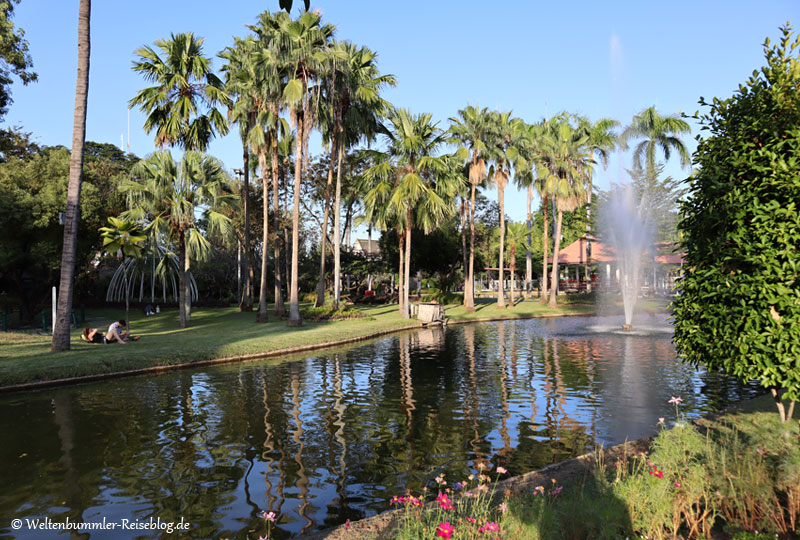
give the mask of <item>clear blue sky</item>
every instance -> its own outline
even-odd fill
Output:
[[[800,4],[796,0],[734,1],[613,2],[454,1],[383,0],[312,0],[312,7],[322,10],[324,20],[337,26],[337,37],[377,50],[381,72],[395,74],[399,85],[386,93],[390,102],[417,112],[431,112],[442,125],[468,103],[505,110],[532,122],[562,110],[583,114],[593,119],[609,116],[626,123],[639,111],[654,104],[661,114],[697,110],[698,97],[728,97],[763,61],[762,43],[765,37],[778,37],[778,27],[788,20],[800,25]],[[246,27],[263,9],[277,10],[278,0],[213,2],[205,0],[94,1],[87,139],[120,145],[120,135],[127,132],[127,101],[146,83],[130,69],[134,49],[174,33],[190,31],[206,38],[205,53],[213,56],[232,42],[232,35],[246,35]],[[21,125],[42,144],[70,146],[75,86],[78,0],[22,0],[13,22],[25,30],[39,81],[26,87],[16,83],[12,89],[14,102],[5,120],[7,125]],[[235,132],[213,143],[209,152],[223,160],[228,168],[241,167],[241,149]],[[131,151],[143,157],[154,150],[153,138],[142,131],[143,116],[136,110],[130,112]],[[596,175],[599,187],[618,180],[630,163],[626,155]],[[524,219],[524,197],[508,193],[507,212],[515,221]],[[674,176],[686,175],[673,165],[667,171]],[[696,132],[685,141],[693,149]]]

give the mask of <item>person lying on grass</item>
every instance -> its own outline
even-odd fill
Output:
[[[105,335],[96,328],[84,328],[81,334],[81,339],[90,343],[105,344],[119,343],[124,344],[129,340],[134,341],[138,340],[140,336],[130,336],[129,332],[121,330],[126,326],[125,320],[122,320],[111,324],[108,331]]]

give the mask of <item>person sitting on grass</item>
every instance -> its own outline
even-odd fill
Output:
[[[103,334],[96,328],[84,328],[81,334],[81,339],[90,343],[101,344],[107,343]]]
[[[109,327],[105,337],[107,343],[109,342],[113,343],[115,341],[121,344],[125,343],[131,339],[130,333],[125,330],[126,324],[126,320],[119,320],[119,321],[112,323]]]

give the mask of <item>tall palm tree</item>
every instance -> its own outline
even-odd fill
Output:
[[[53,323],[52,351],[70,350],[70,328],[77,236],[84,155],[85,132],[90,60],[90,24],[91,0],[81,0],[79,6],[78,29],[78,64],[73,125],[72,149],[70,159],[68,188],[59,286],[56,319]]]
[[[406,244],[401,250],[401,267],[402,285],[400,308],[403,318],[409,318],[409,292],[411,249],[411,229],[415,225],[427,232],[431,231],[445,218],[451,215],[455,209],[453,202],[458,188],[451,182],[450,165],[446,156],[436,156],[437,151],[447,142],[447,136],[433,123],[431,114],[415,115],[404,109],[399,109],[389,117],[390,127],[386,133],[388,147],[386,152],[372,152],[378,163],[365,172],[364,179],[371,186],[364,198],[369,214],[382,211],[384,223],[394,223]]]
[[[243,268],[244,278],[244,289],[240,303],[240,311],[252,311],[250,273],[249,269],[252,257],[250,246],[249,189],[250,165],[250,150],[247,140],[249,133],[256,121],[259,101],[253,81],[257,79],[255,62],[256,44],[252,38],[245,39],[234,37],[234,45],[224,50],[218,55],[227,62],[221,69],[225,74],[225,89],[233,101],[228,113],[228,119],[239,125],[239,133],[242,144],[242,154],[243,166],[241,171],[243,179],[242,191],[244,260]]]
[[[556,220],[553,237],[553,254],[549,305],[556,308],[558,289],[558,253],[560,249],[561,231],[563,212],[574,210],[586,202],[586,179],[591,173],[591,157],[586,147],[588,138],[583,130],[577,129],[571,125],[569,116],[563,114],[549,123],[542,140],[543,146],[542,160],[538,173],[543,182],[543,190],[548,193],[555,208]]]
[[[290,117],[296,129],[295,170],[294,196],[292,218],[292,258],[288,326],[298,326],[303,324],[299,309],[298,274],[299,234],[299,207],[300,189],[307,150],[308,137],[314,124],[313,106],[318,102],[313,98],[319,95],[319,78],[329,60],[328,47],[336,28],[329,24],[323,25],[319,12],[305,12],[293,21],[284,11],[273,15],[278,34],[275,46],[279,60],[287,67],[287,80],[283,89],[283,100],[288,104]]]
[[[505,238],[504,191],[515,165],[523,170],[527,165],[526,161],[520,153],[520,145],[523,135],[524,124],[521,119],[511,117],[511,111],[508,112],[491,112],[489,121],[491,128],[490,143],[487,147],[489,157],[493,163],[490,176],[494,182],[498,192],[500,232],[499,261],[499,280],[497,308],[506,308],[504,292],[504,250]]]
[[[133,65],[133,70],[138,72],[148,81],[156,84],[139,91],[129,102],[129,107],[138,106],[147,116],[144,126],[146,133],[155,132],[155,146],[177,146],[185,150],[205,151],[216,134],[225,135],[229,129],[228,122],[217,106],[231,107],[232,101],[225,91],[223,82],[211,71],[211,60],[203,55],[203,38],[197,38],[191,33],[171,34],[170,40],[160,39],[155,42],[156,47],[161,50],[163,57],[154,49],[148,46],[141,47],[134,52],[139,58]],[[189,305],[184,307],[186,317],[190,316]],[[188,302],[189,296],[184,290],[184,299]],[[185,259],[185,266],[189,269],[189,260]]]
[[[470,188],[469,217],[469,249],[468,266],[465,270],[464,301],[465,310],[469,312],[474,311],[474,254],[475,232],[475,200],[477,188],[485,182],[486,176],[487,141],[490,135],[489,115],[487,109],[468,106],[458,112],[458,117],[451,117],[450,133],[463,145],[469,149],[470,155],[468,169]]]
[[[642,164],[643,158],[648,174],[652,174],[656,167],[656,150],[661,149],[665,160],[669,160],[673,151],[678,153],[682,167],[687,167],[690,163],[690,157],[687,149],[678,135],[690,133],[690,126],[677,115],[661,116],[653,106],[646,109],[633,117],[631,124],[624,129],[619,138],[621,146],[626,150],[629,141],[643,139],[635,147],[633,156],[634,170],[642,170]]]
[[[236,206],[236,198],[232,189],[232,182],[220,161],[201,153],[186,151],[179,164],[174,161],[169,151],[159,151],[136,164],[131,171],[131,179],[122,182],[120,189],[127,194],[128,210],[122,214],[122,218],[148,224],[146,230],[157,235],[161,235],[178,244],[179,261],[189,261],[189,253],[201,254],[208,251],[210,245],[198,228],[199,221],[207,222],[208,230],[228,234],[231,230],[231,219],[218,210],[221,205]],[[188,325],[185,308],[186,280],[186,266],[179,265],[179,288],[180,326],[184,328]]]
[[[613,130],[620,124],[615,119],[603,118],[593,123],[581,116],[578,120],[580,129],[584,130],[586,137],[586,145],[591,159],[597,157],[605,170],[607,167],[609,154],[614,151],[617,145],[617,137]],[[593,192],[593,186],[591,169],[589,169],[587,193],[587,213],[585,239],[588,247],[589,237],[591,230],[591,208]],[[587,292],[591,292],[591,281],[589,271],[589,258],[587,254],[584,265],[584,275],[587,287]]]
[[[377,54],[366,47],[358,47],[348,42],[334,43],[331,56],[339,61],[332,64],[333,70],[341,72],[333,89],[332,101],[333,137],[337,151],[337,167],[334,206],[334,305],[338,308],[341,288],[341,228],[342,166],[345,153],[350,147],[360,141],[365,141],[369,144],[383,128],[379,120],[389,114],[392,107],[388,102],[380,97],[380,91],[386,86],[396,86],[396,81],[393,75],[379,73],[377,66]]]

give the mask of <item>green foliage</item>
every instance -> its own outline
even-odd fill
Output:
[[[28,42],[24,37],[25,33],[22,29],[16,28],[11,20],[14,14],[14,4],[20,0],[6,0],[0,2],[0,120],[4,116],[12,102],[10,88],[12,81],[11,75],[16,75],[25,85],[37,80],[37,74],[32,71],[33,63],[28,50]]]
[[[700,119],[708,136],[700,142],[694,158],[700,170],[690,181],[689,198],[681,205],[683,245],[688,257],[675,306],[675,344],[685,361],[726,372],[744,380],[758,379],[764,387],[784,388],[788,399],[800,399],[800,214],[800,64],[797,57],[798,40],[794,39],[788,26],[778,46],[765,42],[767,65],[753,75],[732,98],[700,103],[710,108]]]
[[[12,158],[6,163],[0,163],[0,230],[7,232],[0,236],[0,267],[3,271],[0,281],[0,288],[19,300],[22,305],[26,318],[30,318],[44,301],[60,266],[63,237],[63,226],[59,224],[59,212],[64,212],[69,172],[69,151],[61,146],[41,149],[37,147],[24,150],[25,159]],[[97,230],[107,223],[107,218],[124,210],[124,199],[116,189],[136,158],[122,153],[112,145],[87,142],[86,147],[84,172],[76,253],[77,269],[76,274],[80,281],[88,269],[92,256],[103,247]]]

